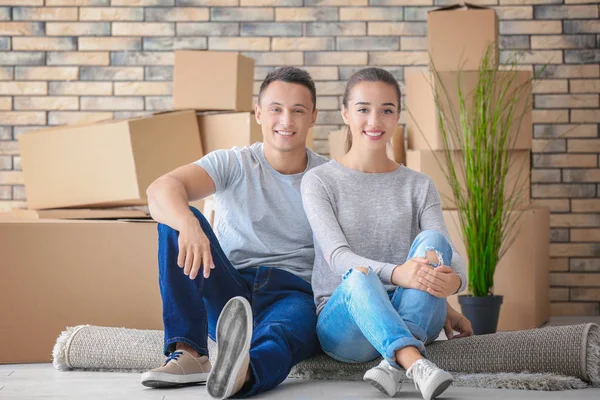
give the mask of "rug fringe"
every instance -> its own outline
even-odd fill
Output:
[[[493,373],[487,374],[483,373],[475,374],[453,374],[455,378],[453,386],[458,387],[488,388],[493,389],[528,390],[543,391],[558,391],[584,389],[588,387],[588,384],[579,378],[550,373],[531,373],[526,370],[521,373]]]

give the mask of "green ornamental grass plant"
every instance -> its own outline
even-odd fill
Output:
[[[493,295],[494,274],[499,261],[513,242],[516,234],[515,227],[524,209],[516,209],[522,195],[529,193],[529,187],[525,185],[530,172],[520,165],[518,178],[508,188],[506,179],[511,161],[509,154],[515,143],[522,120],[531,103],[531,80],[524,83],[517,81],[518,55],[511,56],[500,71],[493,64],[493,48],[490,44],[482,57],[478,71],[478,81],[472,93],[463,93],[460,72],[458,76],[458,109],[446,106],[451,96],[444,87],[438,71],[432,66],[433,78],[439,90],[434,90],[434,96],[438,112],[437,116],[444,145],[444,160],[436,160],[441,164],[452,190],[469,262],[468,289],[473,296],[479,297]],[[527,100],[527,107],[522,106],[523,95]],[[461,151],[451,150],[450,142]]]

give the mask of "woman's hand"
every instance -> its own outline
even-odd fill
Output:
[[[399,287],[416,289],[424,291],[427,291],[428,287],[420,281],[419,271],[424,268],[429,269],[434,269],[429,265],[430,261],[428,259],[421,257],[416,257],[406,261],[405,263],[396,267],[393,271],[391,279],[392,284]]]
[[[421,268],[417,273],[419,283],[427,288],[426,291],[432,295],[439,298],[446,298],[456,293],[461,285],[461,279],[451,267],[442,265],[435,268]]]

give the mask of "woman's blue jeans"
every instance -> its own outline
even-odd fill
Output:
[[[443,327],[446,316],[446,300],[417,289],[408,289],[399,287],[388,293],[378,276],[370,268],[367,274],[350,268],[318,317],[317,332],[323,350],[332,357],[342,362],[359,363],[370,361],[381,355],[393,366],[400,368],[395,360],[395,351],[408,346],[414,346],[425,356],[425,345],[435,340]],[[437,254],[441,265],[450,265],[453,250],[444,235],[436,231],[423,231],[415,238],[407,258],[424,257],[429,250],[434,250]]]

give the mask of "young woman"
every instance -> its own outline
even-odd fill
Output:
[[[348,82],[343,101],[342,116],[349,129],[350,149],[344,156],[313,169],[306,174],[302,182],[303,204],[315,237],[315,262],[312,279],[318,316],[317,332],[323,350],[337,360],[351,363],[372,361],[381,355],[384,359],[380,365],[366,372],[364,379],[392,397],[402,387],[400,367],[406,369],[406,375],[414,381],[426,400],[434,398],[452,384],[452,376],[425,358],[425,345],[436,339],[446,321],[447,311],[446,297],[464,290],[466,283],[464,264],[449,241],[438,192],[427,176],[398,164],[386,157],[386,147],[392,137],[399,119],[401,94],[397,81],[389,72],[378,68],[367,68],[355,73]]]

